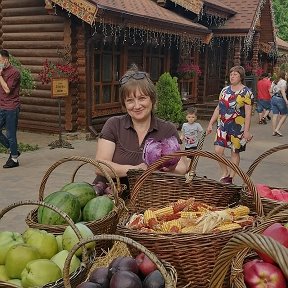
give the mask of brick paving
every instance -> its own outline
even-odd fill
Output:
[[[5,207],[14,202],[24,200],[37,200],[39,196],[39,187],[46,172],[51,165],[62,158],[70,156],[82,156],[94,158],[97,140],[68,140],[75,149],[58,148],[51,150],[47,145],[53,141],[58,139],[58,135],[34,134],[36,133],[19,132],[18,136],[19,142],[30,144],[38,144],[40,149],[35,151],[23,152],[19,159],[21,166],[11,169],[3,169],[2,167],[7,158],[7,154],[0,154],[0,209]],[[256,114],[253,118],[251,130],[254,136],[253,140],[248,144],[247,151],[241,154],[241,162],[240,166],[245,172],[250,165],[260,154],[273,147],[287,143],[288,135],[288,126],[286,122],[282,131],[285,137],[272,137],[271,124],[263,125],[258,125]],[[255,170],[252,176],[253,183],[266,183],[272,186],[281,187],[288,187],[287,172],[288,155],[287,150],[283,150],[272,155],[264,159]],[[50,174],[44,190],[44,196],[61,188],[65,183],[69,182],[78,162],[70,161],[59,166]],[[10,211],[0,220],[0,230],[10,230],[22,232],[26,227],[24,219],[33,206],[21,206]],[[219,179],[219,174],[218,165],[214,160],[201,158],[197,167],[197,175],[205,175],[210,178]],[[94,178],[94,169],[91,169],[91,165],[85,165],[77,172],[76,179],[83,181],[92,181]],[[211,134],[206,138],[203,150],[213,151],[213,139],[214,135]],[[205,128],[207,127],[207,121],[199,121],[201,125]],[[237,183],[241,184],[241,179],[236,179]]]

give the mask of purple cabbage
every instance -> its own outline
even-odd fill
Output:
[[[164,139],[161,141],[155,141],[154,139],[150,138],[146,140],[144,147],[143,154],[143,158],[144,162],[148,165],[150,165],[162,157],[162,156],[171,154],[181,149],[179,142],[178,144],[178,139],[174,136],[172,136],[172,137]],[[165,167],[170,167],[174,166],[179,162],[180,158],[180,157],[176,158],[175,158],[168,160],[159,167],[159,169]]]

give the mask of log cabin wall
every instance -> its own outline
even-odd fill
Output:
[[[42,67],[43,61],[47,58],[48,60],[55,61],[59,58],[59,51],[63,50],[67,45],[71,45],[71,35],[70,20],[59,15],[49,15],[45,7],[45,1],[33,0],[1,0],[2,11],[1,16],[3,17],[1,22],[2,26],[2,47],[7,50],[14,56],[21,61],[24,66],[30,69],[36,81],[36,88],[30,96],[21,96],[21,109],[19,123],[19,127],[23,130],[45,132],[53,132],[58,131],[58,104],[57,99],[51,99],[51,85],[39,83],[38,74]],[[73,98],[65,99],[62,104],[62,115],[61,120],[66,130],[70,130],[74,129],[76,125],[75,110],[75,102]]]

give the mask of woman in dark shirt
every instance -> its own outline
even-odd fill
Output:
[[[179,136],[174,124],[155,117],[153,111],[156,101],[156,91],[155,86],[146,72],[140,71],[134,66],[132,69],[128,70],[120,80],[120,100],[121,104],[125,109],[127,113],[121,116],[114,116],[107,120],[100,134],[97,145],[96,154],[96,160],[101,160],[106,162],[112,166],[123,183],[127,184],[127,171],[130,169],[146,169],[147,165],[143,161],[142,155],[145,142],[148,138],[152,138],[157,141],[174,136],[180,141]],[[171,172],[185,174],[187,169],[185,159],[181,158],[177,165]],[[166,167],[165,171],[169,171]]]

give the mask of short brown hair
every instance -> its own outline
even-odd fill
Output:
[[[125,107],[125,100],[131,93],[135,93],[137,89],[140,89],[145,95],[149,96],[152,102],[154,108],[155,105],[157,100],[156,92],[156,88],[154,84],[150,78],[149,74],[143,71],[139,71],[137,66],[134,64],[132,64],[131,68],[123,75],[119,81],[120,83],[120,87],[119,91],[120,95],[120,102],[123,107]],[[137,74],[141,74],[139,73],[143,73],[143,78],[139,79],[137,79],[133,78],[133,75]],[[125,78],[126,76],[127,80],[125,83],[121,85],[121,80]]]
[[[197,108],[193,107],[188,108],[185,112],[186,112],[186,116],[189,115],[193,114],[197,116]]]
[[[230,69],[229,73],[233,72],[237,72],[241,75],[240,76],[241,81],[244,81],[245,77],[245,70],[243,66],[237,65],[238,66],[234,66]]]

